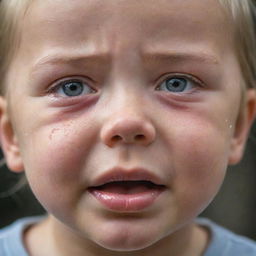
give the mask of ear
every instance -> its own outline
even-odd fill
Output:
[[[7,109],[6,99],[0,96],[0,139],[1,145],[6,161],[8,168],[14,172],[20,172],[24,170],[24,168],[22,158],[20,153],[19,144],[18,146],[17,138],[13,129],[12,123]]]
[[[256,112],[256,93],[255,89],[248,89],[245,93],[245,100],[244,104],[243,109],[241,109],[239,116],[237,120],[236,125],[231,143],[231,148],[229,158],[229,164],[232,165],[236,164],[241,160],[243,156],[244,150],[250,130],[250,129],[255,118]]]

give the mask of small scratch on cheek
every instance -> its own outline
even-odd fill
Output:
[[[72,128],[73,122],[74,121],[70,121],[70,122],[65,123],[58,126],[59,127],[52,128],[50,133],[48,137],[50,141],[51,140],[56,136],[56,132],[57,133],[61,136],[64,137],[62,136],[66,137],[70,135],[71,130],[74,132],[74,129],[71,129]]]
[[[51,141],[53,137],[56,132],[60,130],[60,128],[53,128],[51,131],[50,136],[49,134],[49,138]]]

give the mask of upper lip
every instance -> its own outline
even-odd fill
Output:
[[[109,170],[108,170],[94,180],[91,187],[96,187],[101,186],[107,183],[113,182],[124,181],[148,181],[154,183],[154,184],[163,186],[164,185],[160,178],[149,170],[142,168],[137,168],[127,169],[120,167],[116,167]]]

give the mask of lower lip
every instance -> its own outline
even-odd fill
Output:
[[[99,190],[90,190],[90,193],[102,204],[109,209],[114,211],[127,212],[133,212],[140,211],[152,205],[159,196],[163,191],[161,190],[156,190],[158,189],[154,190],[143,192],[136,194],[122,194],[106,192]]]

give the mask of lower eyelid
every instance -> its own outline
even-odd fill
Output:
[[[54,95],[50,96],[49,101],[49,105],[52,107],[56,108],[60,108],[64,111],[67,112],[71,112],[76,111],[83,108],[87,108],[91,106],[96,103],[99,98],[97,95],[88,94],[85,98],[84,95],[83,95],[76,97],[64,97],[58,96],[60,97],[55,97]]]

